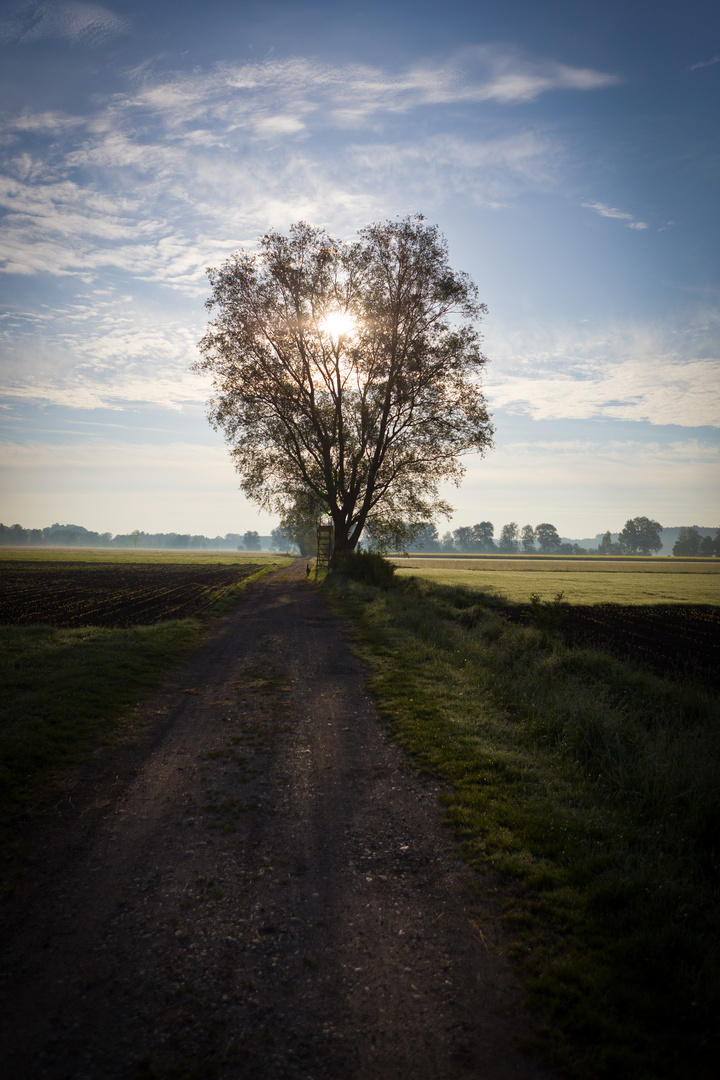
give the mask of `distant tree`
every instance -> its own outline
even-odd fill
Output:
[[[458,552],[471,553],[474,549],[473,527],[460,527],[453,531],[453,537],[454,547]]]
[[[488,521],[483,521],[473,526],[472,531],[472,538],[475,551],[481,552],[490,553],[496,550],[494,539],[494,526],[492,522]]]
[[[697,526],[681,528],[672,550],[673,556],[697,556],[699,552],[701,539]]]
[[[612,536],[609,530],[604,533],[598,547],[598,554],[607,556],[607,555],[621,554],[621,549],[618,543],[612,541]]]
[[[444,552],[453,552],[455,549],[453,533],[447,530],[443,535],[440,542],[440,549]]]
[[[524,553],[530,553],[536,551],[535,542],[535,531],[532,526],[528,524],[522,528],[521,537],[522,549]]]
[[[519,546],[519,530],[516,522],[511,522],[503,526],[498,544],[498,551],[505,553],[517,553]]]
[[[624,554],[634,555],[638,554],[649,555],[661,549],[662,543],[660,535],[663,527],[656,521],[642,516],[626,520],[625,525],[618,538],[618,544]]]
[[[481,454],[491,445],[492,428],[479,381],[485,363],[476,326],[485,311],[470,277],[451,268],[443,235],[416,215],[402,219],[372,224],[361,230],[357,243],[345,244],[302,222],[291,227],[289,236],[273,231],[261,237],[256,252],[238,252],[209,274],[212,291],[207,306],[216,315],[200,345],[202,357],[195,369],[212,375],[215,384],[208,418],[225,435],[245,494],[271,511],[289,514],[299,491],[314,499],[333,520],[336,551],[354,550],[365,528],[372,524],[376,537],[388,523],[432,520],[451,509],[438,493],[441,482],[458,482],[464,472],[463,459],[470,450]]]
[[[243,535],[243,543],[245,550],[252,551],[260,550],[262,545],[260,537],[258,532],[248,530]]]
[[[27,531],[24,527],[18,524],[7,526],[0,524],[0,544],[12,546],[24,546],[28,543]]]
[[[712,537],[708,535],[701,538],[699,549],[699,555],[706,557],[712,557],[714,554],[714,542]]]
[[[715,557],[720,557],[720,529],[717,529],[715,537],[713,541],[713,553]]]
[[[300,549],[301,555],[305,558],[314,557],[317,553],[317,526],[323,510],[322,506],[317,499],[300,490],[295,496],[293,501],[288,508],[280,523],[280,531],[278,535],[284,536],[289,544]]]
[[[286,533],[282,526],[278,526],[271,531],[271,537],[270,546],[272,550],[283,551],[296,546],[289,536]]]
[[[421,527],[409,545],[410,550],[417,551],[436,552],[440,550],[440,543],[437,529],[435,525],[431,523],[421,523]]]
[[[540,552],[544,554],[549,554],[558,552],[561,545],[561,539],[554,525],[547,523],[541,523],[536,526],[535,532],[535,536],[538,543]]]

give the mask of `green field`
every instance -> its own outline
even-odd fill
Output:
[[[534,592],[544,599],[551,599],[560,591],[568,602],[581,604],[614,603],[643,605],[664,603],[720,605],[720,560],[639,559],[634,560],[562,559],[528,560],[507,558],[489,559],[449,559],[441,557],[394,558],[400,577],[420,576],[441,585],[458,585],[485,593],[504,597],[513,602],[527,602]]]

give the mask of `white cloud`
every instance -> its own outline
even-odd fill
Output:
[[[642,221],[636,220],[632,214],[607,205],[599,202],[583,202],[583,207],[593,210],[602,217],[621,220],[627,223],[627,227],[636,230],[645,230],[649,228],[648,224]]]
[[[720,358],[705,351],[712,347],[711,337],[698,325],[681,334],[669,330],[632,326],[612,329],[605,333],[532,330],[504,337],[497,331],[486,343],[486,350],[496,361],[489,370],[486,387],[492,406],[529,415],[536,419],[568,418],[585,419],[603,417],[689,427],[704,426],[720,427]]]
[[[708,67],[718,63],[720,63],[720,54],[716,54],[711,59],[704,61],[699,61],[691,65],[688,70],[693,71]]]
[[[346,157],[354,173],[364,177],[381,178],[384,185],[405,198],[410,194],[420,200],[429,195],[440,202],[450,192],[462,192],[476,203],[494,206],[505,205],[523,189],[541,190],[556,182],[562,151],[550,137],[530,132],[521,132],[507,137],[485,140],[464,138],[454,135],[439,135],[406,142],[359,144],[349,147]]]
[[[73,44],[92,48],[100,46],[109,38],[126,31],[130,25],[129,19],[117,15],[100,5],[75,1],[64,3],[25,3],[0,20],[0,41],[6,43],[30,44],[45,39],[61,39]]]
[[[253,127],[257,111],[273,110],[276,115],[293,118],[292,133],[305,127],[309,116],[315,116],[317,122],[360,127],[381,115],[404,113],[420,107],[495,102],[504,105],[526,103],[549,91],[566,90],[584,91],[606,88],[620,82],[615,75],[544,61],[533,61],[507,49],[477,45],[463,49],[443,63],[420,62],[398,73],[358,64],[335,67],[304,58],[275,59],[241,65],[221,64],[209,71],[175,76],[155,76],[145,68],[136,72],[137,89],[116,99],[115,107],[161,116],[169,127],[195,126],[199,118],[225,124],[228,128]]]
[[[503,104],[530,100],[549,89],[588,89],[612,84],[614,77],[546,62],[535,62],[498,48],[478,47],[464,50],[443,64],[426,62],[395,73],[364,65],[332,66],[301,58],[219,66],[189,74],[154,75],[145,67],[131,74],[132,88],[100,104],[96,113],[83,119],[58,112],[25,110],[5,123],[9,134],[0,184],[0,204],[5,210],[0,272],[19,275],[76,275],[89,282],[108,268],[194,295],[203,293],[204,267],[274,221],[282,226],[301,218],[332,223],[344,232],[406,200],[409,189],[418,201],[462,190],[476,203],[503,205],[521,188],[543,188],[552,182],[560,150],[550,137],[527,131],[496,139],[463,139],[429,135],[399,144],[396,132],[375,138],[372,146],[349,145],[337,126],[374,130],[415,109],[495,101]],[[84,28],[115,26],[113,14],[93,4],[32,7],[34,32],[81,36]],[[20,142],[32,135],[32,151]],[[381,171],[387,188],[377,183]]]
[[[118,409],[131,402],[141,402],[177,410],[186,405],[204,403],[210,392],[209,380],[189,372],[190,365],[197,357],[196,345],[205,325],[200,310],[174,319],[166,313],[160,321],[153,307],[135,302],[131,297],[103,300],[94,293],[65,308],[42,309],[21,315],[9,314],[0,320],[0,340],[4,354],[3,393],[6,398],[84,409],[97,408]]]

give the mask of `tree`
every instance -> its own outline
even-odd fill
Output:
[[[343,244],[304,222],[293,226],[288,237],[272,230],[260,238],[257,253],[237,252],[220,267],[208,271],[212,291],[206,306],[216,314],[200,344],[201,358],[193,368],[212,375],[215,395],[209,403],[209,421],[224,433],[245,494],[270,511],[285,513],[301,493],[318,502],[333,520],[336,551],[355,548],[365,527],[380,529],[402,522],[427,522],[452,510],[438,494],[441,480],[459,482],[464,473],[461,457],[472,450],[481,454],[492,445],[492,428],[478,379],[486,362],[475,325],[486,309],[469,277],[450,268],[446,242],[437,229],[416,216],[366,226],[355,243]]]
[[[475,551],[488,553],[496,550],[494,540],[494,526],[492,522],[488,521],[482,521],[472,527],[472,550]]]
[[[440,550],[440,542],[436,526],[431,523],[420,523],[419,530],[409,545],[411,551],[419,551],[436,552]]]
[[[633,555],[638,554],[649,555],[662,548],[662,541],[660,535],[663,527],[656,521],[643,516],[627,520],[623,529],[619,534],[618,541],[621,551],[625,554]]]
[[[248,551],[253,551],[260,550],[262,546],[262,543],[259,535],[257,531],[248,530],[243,535],[243,541],[244,549]]]
[[[535,531],[532,526],[528,524],[522,528],[521,537],[522,548],[524,553],[530,553],[535,551]]]
[[[317,553],[317,526],[323,509],[317,500],[303,492],[299,492],[287,509],[280,523],[279,529],[273,530],[273,537],[277,537],[278,541],[282,540],[282,546],[293,546],[299,548],[301,555],[305,558],[314,558]]]
[[[608,529],[603,535],[598,547],[598,553],[601,555],[608,555],[613,554],[613,549],[614,545],[612,539],[611,533]]]
[[[696,526],[681,528],[672,550],[673,556],[696,556],[699,554],[700,542],[700,535]]]
[[[454,548],[460,552],[467,553],[472,552],[474,547],[473,527],[460,527],[453,532]]]
[[[546,554],[559,552],[561,544],[561,539],[554,525],[547,523],[541,523],[536,526],[535,533],[535,537],[538,543],[540,552]]]
[[[517,553],[519,546],[519,532],[517,522],[511,522],[503,526],[498,544],[498,551],[505,553]]]
[[[701,539],[699,547],[699,555],[706,557],[710,557],[714,556],[714,543],[713,539],[710,535],[706,535]]]

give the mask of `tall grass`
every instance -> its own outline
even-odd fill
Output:
[[[716,700],[698,687],[679,686],[596,651],[567,649],[549,633],[508,623],[500,605],[471,590],[412,579],[382,591],[330,576],[325,588],[354,621],[358,640],[375,671],[373,690],[395,736],[421,763],[447,783],[446,812],[471,866],[494,870],[531,1002],[543,1011],[537,1041],[551,1058],[577,1076],[657,1078],[715,1075],[720,1023],[720,907],[717,902],[720,855],[720,709]]]

